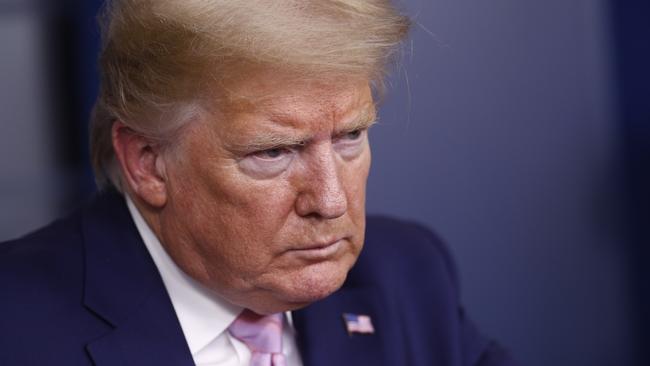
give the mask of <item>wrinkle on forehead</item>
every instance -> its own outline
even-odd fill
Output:
[[[250,81],[237,87],[239,97],[231,99],[229,105],[219,111],[219,118],[213,119],[219,122],[213,126],[227,150],[237,153],[260,150],[278,147],[303,145],[318,137],[334,136],[369,127],[376,119],[376,108],[368,82],[360,80],[339,80],[327,82],[314,82],[304,81],[283,84],[284,79],[266,74],[266,79]]]
[[[376,110],[375,105],[372,100],[364,101],[359,97],[354,100],[350,100],[338,103],[335,101],[324,101],[316,104],[317,108],[313,108],[314,104],[305,104],[296,99],[288,101],[279,105],[269,106],[269,108],[265,113],[269,120],[278,125],[283,126],[299,128],[305,124],[326,124],[336,126],[345,125],[346,127],[350,125],[361,127],[372,122],[376,116]]]
[[[230,137],[226,143],[229,149],[235,151],[250,151],[263,150],[271,148],[291,146],[303,146],[310,142],[314,136],[314,131],[310,130],[303,131],[290,124],[287,128],[285,123],[275,121],[271,121],[267,124],[262,123],[255,126],[254,132],[250,131],[244,134],[246,137],[241,141],[236,137],[242,137],[241,133],[237,136],[230,135]],[[362,108],[360,112],[351,118],[347,118],[336,124],[334,128],[333,134],[338,135],[369,128],[376,120],[374,104],[370,103],[365,103],[371,106]]]
[[[288,105],[295,105],[304,99],[315,100],[321,104],[320,112],[329,111],[340,114],[341,110],[355,103],[355,99],[363,97],[365,92],[359,93],[366,86],[370,95],[370,85],[367,78],[350,76],[337,76],[317,78],[303,78],[299,76],[275,70],[264,70],[251,73],[248,78],[234,83],[228,88],[222,91],[221,106],[224,111],[235,113],[257,112],[261,109],[268,110],[276,109],[277,114],[283,113],[277,107],[283,104]],[[296,94],[295,90],[300,90],[302,94]]]

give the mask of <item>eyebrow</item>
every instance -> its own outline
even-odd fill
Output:
[[[335,133],[336,135],[344,134],[358,130],[362,130],[367,129],[374,125],[377,121],[376,107],[372,104],[368,107],[363,109],[360,114],[355,117],[351,122],[347,123],[341,128],[336,130]]]
[[[258,134],[242,144],[233,144],[232,147],[237,150],[243,152],[258,151],[282,147],[303,146],[309,142],[311,136],[307,134],[300,136],[289,136],[285,134],[276,132],[264,132]],[[377,122],[376,115],[376,110],[374,104],[365,108],[353,119],[334,131],[334,136],[343,135],[358,130],[368,129]]]
[[[265,150],[282,147],[297,146],[302,146],[308,141],[308,137],[292,136],[288,136],[272,132],[264,133],[255,136],[246,142],[241,144],[234,144],[233,147],[242,152]]]

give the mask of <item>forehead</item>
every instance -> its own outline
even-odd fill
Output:
[[[326,122],[338,122],[360,115],[374,119],[375,107],[368,79],[360,78],[302,79],[285,75],[281,73],[260,73],[228,89],[226,97],[222,99],[220,112],[226,116],[226,120],[233,120],[235,116],[263,116],[269,120],[281,124],[298,126],[302,124],[319,121]]]

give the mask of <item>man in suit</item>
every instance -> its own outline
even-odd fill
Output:
[[[461,310],[454,268],[445,249],[432,233],[417,225],[384,218],[365,218],[365,185],[371,161],[367,131],[375,120],[375,101],[386,63],[408,30],[408,21],[385,0],[327,1],[295,1],[117,0],[106,6],[101,66],[102,86],[92,122],[92,156],[101,193],[74,215],[0,248],[1,328],[0,355],[0,364],[123,365],[512,365],[504,350],[481,336]]]

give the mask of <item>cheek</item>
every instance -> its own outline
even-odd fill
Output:
[[[197,195],[193,200],[201,200],[203,205],[212,207],[215,213],[227,211],[226,219],[235,219],[240,216],[251,219],[268,216],[275,217],[279,216],[290,197],[290,191],[281,179],[263,180],[257,180],[250,177],[241,171],[233,159],[223,157],[211,159],[190,159],[188,166],[177,177],[184,180],[186,185],[193,186],[189,190]],[[224,156],[224,151],[214,151],[209,153],[193,154],[195,156]]]
[[[284,223],[293,210],[293,203],[295,199],[295,194],[287,181],[278,179],[259,181],[236,174],[227,174],[213,179],[214,183],[208,186],[211,191],[211,195],[217,197],[221,207],[216,208],[228,213],[226,219],[236,221],[247,226],[257,232],[272,231]]]
[[[258,268],[263,268],[272,257],[277,234],[283,226],[287,216],[292,210],[292,199],[290,190],[283,182],[271,181],[253,181],[242,176],[236,166],[225,159],[200,159],[194,154],[178,164],[170,172],[170,182],[172,186],[169,203],[175,217],[167,221],[167,227],[176,227],[175,232],[182,232],[187,244],[195,254],[194,261],[200,261],[204,269],[211,273],[210,277],[227,275],[224,271],[234,270],[252,273]],[[200,156],[207,156],[203,151]]]
[[[223,241],[237,243],[235,249],[228,249],[236,252],[242,257],[264,256],[267,252],[272,250],[276,235],[285,224],[288,217],[293,210],[293,198],[291,188],[282,180],[256,181],[243,176],[235,167],[231,167],[211,170],[211,174],[204,175],[197,190],[197,196],[187,198],[194,202],[198,201],[203,208],[198,211],[204,212],[203,225],[208,225],[216,235],[220,235]],[[261,249],[260,245],[266,246]],[[270,249],[265,252],[264,248]]]

